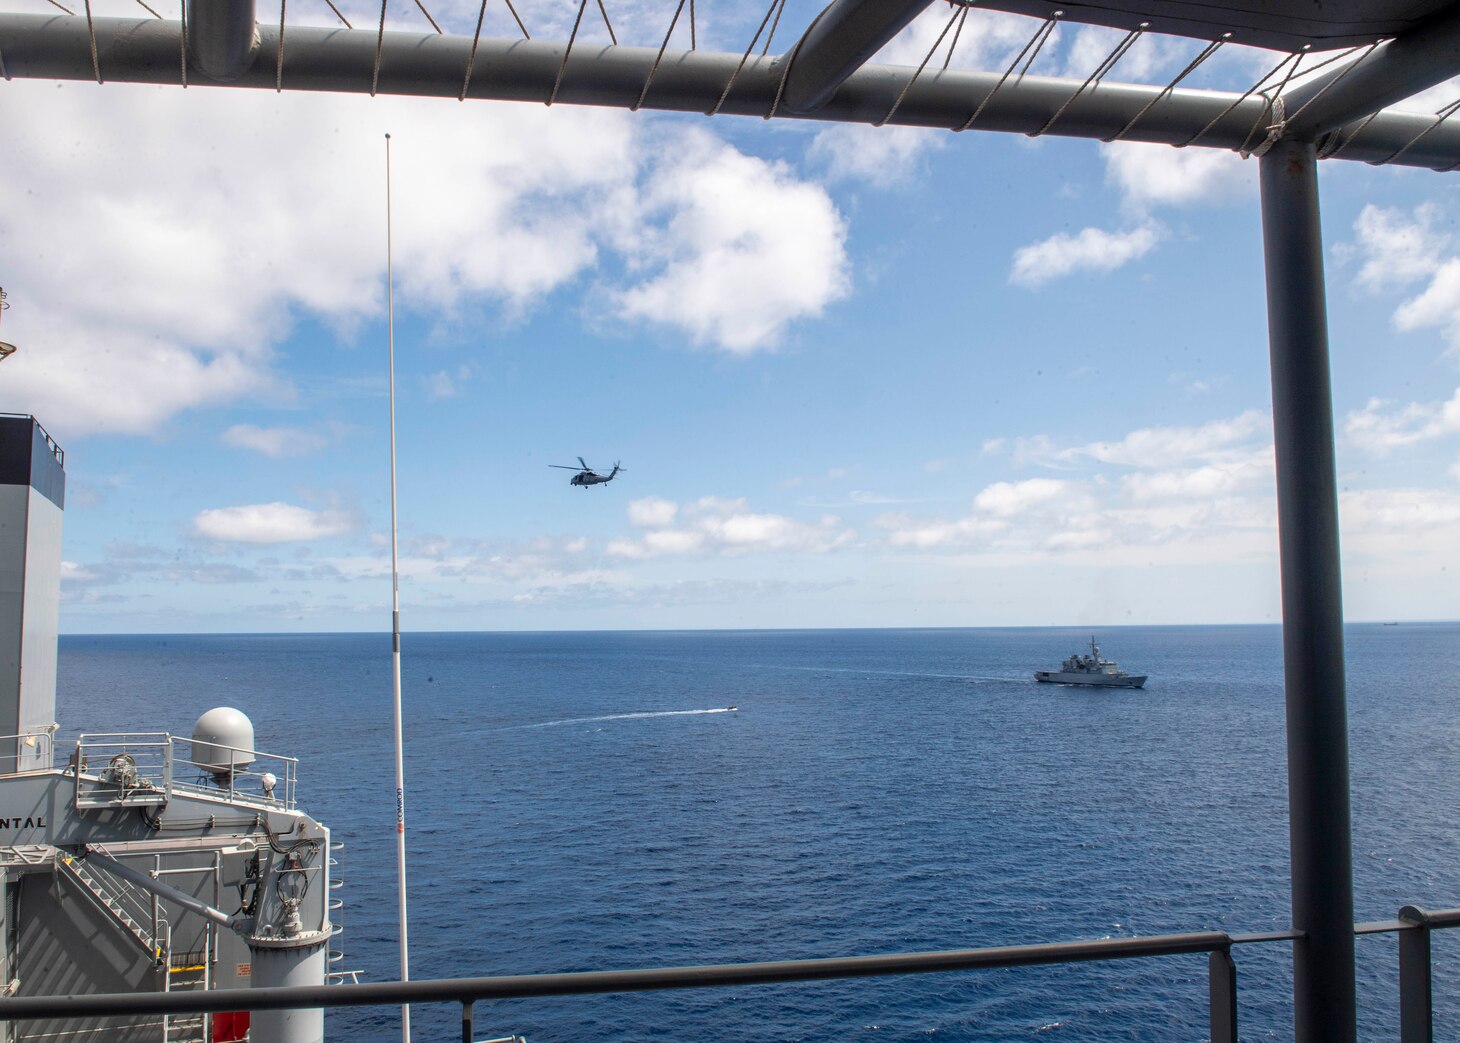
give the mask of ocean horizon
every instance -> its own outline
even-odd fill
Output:
[[[1210,930],[1272,932],[1289,926],[1287,794],[1280,624],[1201,626],[458,632],[402,634],[412,979],[859,955]],[[186,735],[204,709],[232,704],[253,718],[259,750],[300,757],[300,806],[332,828],[341,851],[344,969],[376,982],[397,978],[389,634],[63,635],[57,697],[64,741],[83,731],[163,730]],[[477,1036],[523,1033],[529,1040],[1006,1040],[1158,1041],[1206,1039],[1206,960],[1198,956],[777,986],[478,1003]],[[1356,920],[1392,919],[1401,905],[1460,906],[1460,720],[1459,623],[1348,624],[1347,630]],[[1291,970],[1286,944],[1239,946],[1239,1017],[1245,1039],[1291,1038]],[[1398,1040],[1396,942],[1384,934],[1359,940],[1360,1038]],[[1032,675],[1077,650],[1095,634],[1105,656],[1151,678],[1141,691],[1036,684]],[[1460,1035],[1460,940],[1435,934],[1435,1005],[1442,1038]],[[395,1008],[328,1011],[331,1038],[392,1039]],[[455,1038],[460,1010],[443,1004],[412,1010],[417,1038]]]

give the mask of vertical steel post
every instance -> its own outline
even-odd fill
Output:
[[[1415,927],[1398,932],[1399,953],[1400,1035],[1401,1043],[1433,1043],[1432,982],[1430,928],[1427,914],[1411,905],[1400,909],[1399,918]]]
[[[1352,1043],[1356,1040],[1351,831],[1337,496],[1315,144],[1283,138],[1259,161],[1273,398],[1281,568],[1289,789],[1292,924],[1303,936],[1294,943],[1295,1040],[1299,1043]]]
[[[1209,1036],[1212,1043],[1238,1043],[1236,969],[1229,949],[1219,949],[1209,953]]]
[[[473,1010],[473,1001],[462,1001],[462,1030],[461,1037],[462,1043],[474,1043]]]

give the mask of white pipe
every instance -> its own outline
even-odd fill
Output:
[[[391,230],[390,139],[386,133],[387,291],[388,305],[390,444],[391,556],[392,564],[392,628],[394,712],[394,746],[397,812],[397,861],[400,981],[409,981],[406,874],[405,819],[400,639],[396,461],[393,278]],[[402,1042],[410,1043],[410,1005],[402,1005]]]

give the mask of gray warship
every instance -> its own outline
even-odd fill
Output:
[[[1117,663],[1102,659],[1094,637],[1092,635],[1089,654],[1075,654],[1065,659],[1058,671],[1035,671],[1035,680],[1041,682],[1129,688],[1143,688],[1148,675],[1132,675],[1120,669]]]

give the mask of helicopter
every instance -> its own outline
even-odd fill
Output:
[[[579,455],[578,459],[582,469],[568,465],[547,465],[554,468],[577,470],[579,472],[570,479],[570,485],[585,487],[598,484],[604,484],[610,482],[623,469],[616,461],[611,471],[606,475],[597,473],[587,465],[583,458]]]

